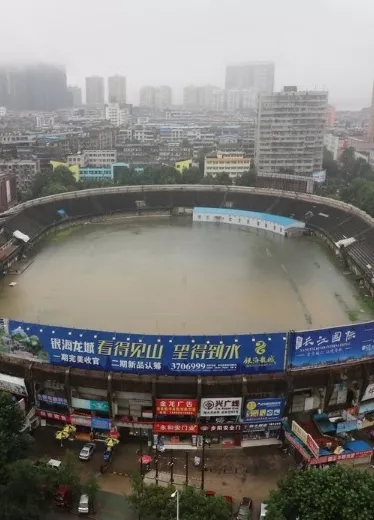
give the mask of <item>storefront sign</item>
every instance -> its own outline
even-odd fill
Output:
[[[62,397],[52,396],[44,394],[37,394],[37,399],[40,401],[52,404],[55,404],[67,406],[68,402],[66,398]]]
[[[91,417],[89,416],[80,415],[76,414],[72,414],[71,417],[71,423],[74,425],[84,426],[87,427],[91,427]]]
[[[289,368],[292,370],[301,370],[350,363],[373,358],[374,356],[374,321],[360,324],[340,327],[334,327],[326,329],[291,332],[290,339]]]
[[[242,425],[242,429],[243,433],[248,432],[264,432],[265,430],[270,431],[276,431],[281,429],[281,425],[282,425],[281,421],[274,421],[276,422],[262,423],[258,423],[244,424]]]
[[[243,413],[243,422],[268,422],[274,420],[281,419],[283,416],[284,402],[284,398],[272,398],[256,399],[248,398],[245,403]]]
[[[363,396],[361,400],[362,401],[371,400],[369,399],[374,399],[374,383],[370,383],[372,384],[367,385]]]
[[[103,430],[107,430],[109,431],[111,427],[111,421],[108,419],[96,417],[91,417],[91,427],[97,429]]]
[[[52,412],[49,412],[42,410],[37,409],[35,414],[43,418],[56,420],[68,423],[72,422],[70,416],[68,415],[60,414]]]
[[[200,416],[204,417],[223,416],[241,416],[242,401],[242,397],[231,397],[229,398],[202,398],[200,405]]]
[[[372,457],[372,450],[366,450],[368,451],[363,451],[338,455],[334,455],[334,454],[317,458],[313,458],[309,460],[309,464],[313,465],[318,464],[324,464],[332,462],[340,461],[345,460],[350,460],[367,457]]]
[[[312,452],[315,457],[319,457],[319,454],[320,450],[319,446],[312,436],[309,434],[308,433],[307,445],[310,451]]]
[[[337,425],[336,433],[348,432],[349,431],[357,430],[358,426],[357,425],[357,420],[349,420],[351,421],[338,422]]]
[[[156,422],[153,426],[153,433],[171,433],[180,435],[185,434],[198,434],[198,424],[178,423]]]
[[[364,414],[368,412],[370,412],[374,410],[374,401],[371,402],[363,403],[359,406],[358,414]]]
[[[199,433],[203,434],[210,433],[238,433],[242,431],[242,424],[203,424],[199,425]]]
[[[302,455],[304,459],[308,461],[310,460],[310,456],[305,448],[297,442],[295,438],[289,433],[285,431],[285,437],[290,444]]]
[[[194,399],[156,399],[156,415],[189,415],[193,416],[197,415],[198,405],[198,401]]]
[[[149,335],[109,332],[43,325],[3,319],[4,329],[8,335],[5,342],[6,354],[25,358],[25,349],[30,361],[43,362],[78,368],[140,374],[174,375],[178,374],[191,375],[225,375],[282,372],[284,367],[287,333],[281,333],[203,336],[179,335]]]
[[[84,409],[103,412],[109,412],[109,403],[105,401],[88,400],[84,399],[76,398],[72,398],[72,406],[73,408]]]
[[[0,390],[23,396],[27,396],[28,394],[25,384],[24,378],[15,377],[0,373]]]
[[[308,445],[308,438],[309,434],[297,423],[294,421],[292,421],[292,426],[291,428],[293,433],[306,445]]]

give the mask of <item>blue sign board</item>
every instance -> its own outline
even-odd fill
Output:
[[[79,368],[141,374],[194,375],[225,375],[282,372],[284,368],[287,337],[282,333],[233,335],[227,336],[175,336],[141,335],[107,332],[41,325],[8,320],[8,348],[10,354],[26,358],[34,358],[54,364]]]
[[[53,396],[44,394],[37,394],[37,399],[40,401],[52,404],[55,404],[67,406],[68,402],[66,398],[62,397]]]
[[[374,321],[361,324],[298,332],[291,332],[290,339],[289,368],[292,370],[299,370],[329,366],[354,362],[374,357]]]
[[[108,419],[96,417],[92,417],[91,420],[91,427],[96,429],[105,430],[110,430],[110,420]]]
[[[259,423],[260,422],[269,422],[279,420],[283,417],[283,413],[285,401],[284,398],[268,398],[256,399],[248,398],[245,402],[243,413],[243,422]]]
[[[349,420],[351,421],[346,421],[338,422],[336,425],[336,433],[348,432],[349,431],[357,430],[357,420]]]

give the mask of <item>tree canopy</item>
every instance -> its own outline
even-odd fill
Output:
[[[369,520],[373,518],[374,489],[374,477],[371,473],[337,465],[324,470],[318,469],[313,469],[301,471],[295,471],[289,474],[278,482],[278,489],[271,492],[268,504],[267,520]]]
[[[175,520],[176,516],[176,499],[170,496],[175,490],[173,486],[163,487],[152,484],[146,486],[138,475],[132,479],[132,493],[130,497],[130,501],[133,507],[142,519],[147,520]],[[222,496],[207,497],[203,492],[192,487],[187,486],[180,491],[179,500],[180,518],[184,520],[199,520],[203,519],[216,520],[229,520],[231,513],[230,507]]]

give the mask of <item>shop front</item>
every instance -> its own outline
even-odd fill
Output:
[[[16,402],[25,416],[25,424],[24,429],[35,429],[39,424],[39,419],[35,413],[35,409],[30,402],[27,388],[24,380],[25,379],[0,373],[0,390],[9,393],[14,401]]]
[[[72,404],[73,412],[71,415],[71,421],[77,428],[77,434],[83,437],[95,438],[98,439],[107,437],[111,427],[111,421],[109,417],[109,403],[106,401],[101,401],[76,398],[72,398]]]
[[[155,410],[156,420],[153,425],[153,445],[159,449],[181,449],[196,448],[198,442],[197,435],[199,430],[196,422],[196,418],[198,411],[198,401],[195,399],[173,398],[155,399]]]
[[[242,418],[243,424],[242,433],[243,431],[241,446],[246,447],[264,445],[281,444],[280,437],[282,428],[282,424],[281,420],[283,416],[284,404],[284,398],[271,398],[247,398],[244,405]]]
[[[211,444],[221,444],[226,447],[236,446],[240,446],[242,438],[241,431],[242,431],[241,424],[239,423],[242,411],[242,397],[226,397],[224,398],[202,398],[200,404],[200,418],[199,431],[201,435],[204,435],[205,442]]]

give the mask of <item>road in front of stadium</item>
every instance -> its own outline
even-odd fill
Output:
[[[232,496],[234,500],[234,507],[238,507],[241,497],[250,496],[254,501],[256,511],[261,503],[268,496],[270,490],[276,487],[277,481],[290,469],[295,466],[290,456],[284,455],[277,446],[263,446],[243,449],[231,448],[224,449],[206,448],[205,459],[207,470],[204,475],[205,481],[205,490],[212,490],[219,494]],[[100,477],[101,490],[105,492],[101,497],[99,509],[99,520],[114,520],[121,517],[112,512],[118,507],[121,511],[125,506],[121,502],[127,500],[122,496],[131,493],[130,475],[139,469],[138,457],[139,449],[139,444],[135,439],[133,443],[120,442],[106,473]],[[79,441],[68,441],[61,447],[60,442],[55,440],[53,429],[46,427],[35,432],[35,442],[32,455],[33,459],[42,458],[53,458],[61,460],[68,449],[76,453],[77,458],[83,442]],[[184,451],[175,450],[159,454],[159,484],[170,482],[170,462],[173,461],[173,477],[176,484],[183,484],[185,480],[185,470],[186,456]],[[81,462],[83,481],[88,472],[92,471],[99,474],[103,458],[104,444],[98,441],[96,452],[90,462]],[[193,463],[195,455],[201,455],[200,451],[189,451],[189,484],[197,487],[201,486],[201,471],[195,468]],[[108,500],[106,493],[122,495],[121,499]],[[148,478],[154,476],[154,471],[150,471]],[[52,520],[59,520],[59,516],[54,516]],[[144,445],[144,454],[149,449]]]

